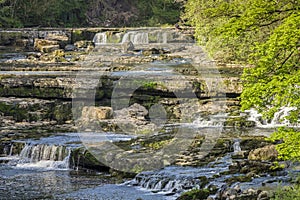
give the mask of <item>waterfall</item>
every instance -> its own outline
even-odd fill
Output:
[[[134,44],[149,44],[149,39],[148,34],[149,33],[145,32],[130,31],[128,32],[124,35],[122,39],[122,43],[130,42],[130,41]]]
[[[224,123],[226,120],[227,114],[220,114],[218,115],[212,115],[207,117],[207,119],[202,117],[201,116],[197,118],[197,119],[193,121],[193,125],[199,127],[203,128],[208,127],[223,127]]]
[[[157,43],[161,43],[166,44],[167,43],[168,33],[166,32],[158,32],[157,35]]]
[[[237,138],[234,142],[233,147],[234,153],[237,153],[242,151],[240,146],[240,142]]]
[[[99,32],[101,33],[96,33],[93,39],[93,43],[96,45],[106,44],[107,42],[107,36],[106,32]]]
[[[71,151],[70,149],[65,147],[66,146],[61,146],[45,144],[26,144],[20,153],[18,161],[14,161],[16,166],[18,167],[31,168],[36,168],[57,169],[69,169],[69,160]]]
[[[231,163],[227,161],[230,160],[230,156],[223,159],[225,160],[218,160],[218,163],[212,163],[212,166],[194,167],[190,167],[168,166],[163,169],[154,171],[142,172],[136,175],[134,179],[125,183],[125,185],[136,186],[140,188],[146,189],[153,192],[158,192],[164,194],[179,194],[184,191],[196,188],[202,184],[205,184],[206,178],[211,178],[216,174],[228,170],[228,167]]]
[[[129,183],[132,185],[137,186],[150,190],[154,192],[173,193],[181,192],[187,189],[191,189],[196,186],[194,185],[198,185],[201,183],[199,179],[194,178],[192,174],[190,175],[187,174],[183,175],[179,175],[171,174],[167,172],[168,168],[160,172],[143,172],[137,175],[134,180]]]
[[[296,107],[282,107],[274,114],[273,118],[269,121],[263,119],[261,114],[256,110],[255,109],[251,109],[246,111],[249,115],[248,120],[250,121],[254,121],[257,127],[264,128],[272,128],[276,127],[285,126],[296,127],[300,125],[298,124],[291,124],[289,120],[285,118],[290,115],[289,114],[290,112],[296,110]]]
[[[179,39],[181,35],[177,33],[175,34],[169,30],[159,29],[156,30],[135,30],[129,31],[124,34],[124,33],[102,32],[96,33],[93,39],[93,43],[96,45],[113,44],[121,43],[122,44],[126,43],[131,42],[135,45],[138,44],[147,44],[151,43],[158,44],[177,43],[183,39]]]
[[[12,156],[13,154],[13,150],[14,146],[15,145],[11,144],[10,149],[8,156]]]

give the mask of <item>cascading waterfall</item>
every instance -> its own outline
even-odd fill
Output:
[[[138,186],[152,191],[155,192],[170,193],[174,193],[181,192],[188,189],[191,189],[196,186],[194,185],[198,185],[202,182],[200,180],[195,178],[195,174],[196,169],[191,169],[193,168],[187,169],[186,167],[186,169],[179,167],[169,167],[157,172],[143,172],[137,175],[134,180],[130,181],[128,185]]]
[[[211,178],[215,175],[222,172],[227,171],[230,164],[232,164],[231,155],[229,154],[224,157],[216,161],[211,163],[206,166],[194,168],[195,167],[188,167],[170,166],[160,170],[156,171],[141,172],[132,180],[124,184],[127,185],[135,186],[149,190],[153,192],[157,192],[165,194],[179,194],[184,191],[196,188],[205,183],[205,178]],[[204,176],[204,179],[199,178]]]
[[[233,147],[234,153],[237,153],[242,151],[240,145],[240,141],[237,139],[236,139],[233,144]]]
[[[157,43],[161,43],[166,44],[167,43],[168,33],[166,32],[158,32],[157,35]]]
[[[193,125],[199,127],[223,127],[225,120],[226,122],[227,115],[226,113],[222,113],[222,114],[217,115],[213,115],[206,117],[208,118],[198,117],[194,122],[193,120]]]
[[[122,43],[130,42],[130,41],[134,44],[147,44],[149,43],[149,39],[148,34],[149,33],[145,32],[130,31],[128,32],[124,35],[122,39]]]
[[[116,43],[122,44],[126,43],[131,42],[135,45],[138,44],[151,44],[149,43],[158,44],[163,44],[172,43],[180,41],[178,37],[181,35],[171,30],[166,30],[160,29],[158,30],[147,30],[129,31],[124,34],[123,33],[119,33],[115,34],[110,32],[102,32],[96,33],[93,39],[93,43],[97,46],[99,46],[109,44],[118,44]]]
[[[8,156],[12,156],[13,154],[13,150],[14,146],[15,145],[11,144],[10,149]]]
[[[93,39],[93,43],[96,45],[106,44],[107,42],[107,36],[106,32],[99,32],[101,33],[96,33]]]
[[[51,145],[45,144],[26,144],[20,153],[19,158],[17,161],[13,161],[13,163],[10,163],[18,167],[31,168],[37,168],[58,169],[69,169],[69,161],[71,150],[68,148],[64,146]]]
[[[289,116],[290,112],[296,110],[296,108],[294,107],[282,107],[281,109],[274,114],[273,118],[269,121],[263,119],[262,116],[257,110],[253,109],[248,110],[245,112],[249,113],[249,117],[248,120],[250,121],[254,121],[257,127],[262,128],[271,128],[283,126],[296,127],[300,126],[298,125],[300,124],[293,124],[285,117]]]

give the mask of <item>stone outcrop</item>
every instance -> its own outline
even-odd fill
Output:
[[[83,107],[82,112],[82,119],[86,121],[94,120],[98,120],[111,119],[112,117],[113,112],[111,107],[99,107],[91,106],[89,107],[85,106],[87,107]]]
[[[250,160],[255,160],[264,161],[269,160],[273,161],[273,160],[277,159],[278,155],[278,153],[276,149],[275,145],[270,145],[250,151],[248,158]]]
[[[39,51],[43,53],[49,53],[59,49],[60,47],[58,43],[58,41],[42,39],[35,39],[34,45],[34,49],[37,51]]]

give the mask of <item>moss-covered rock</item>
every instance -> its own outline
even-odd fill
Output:
[[[78,148],[74,150],[72,150],[71,154],[70,163],[73,168],[79,168],[90,169],[98,171],[108,171],[109,169],[109,167],[108,167],[103,164],[92,155],[89,151],[82,147],[83,148]]]
[[[195,189],[188,191],[184,193],[178,198],[176,199],[179,200],[204,200],[210,195],[210,191],[207,189]]]
[[[250,152],[248,158],[250,160],[268,161],[273,161],[277,159],[278,155],[278,151],[276,149],[275,145],[269,145],[264,147],[255,149],[251,151]]]

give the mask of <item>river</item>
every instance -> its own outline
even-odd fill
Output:
[[[192,189],[209,189],[211,198],[216,199],[226,191],[235,189],[237,194],[256,198],[257,194],[250,194],[250,189],[257,191],[274,189],[279,185],[288,184],[290,177],[287,173],[293,173],[292,168],[272,170],[272,161],[253,161],[248,159],[248,154],[254,149],[270,145],[265,139],[272,133],[273,128],[289,122],[280,120],[292,109],[286,108],[276,114],[274,119],[269,122],[263,121],[258,113],[253,110],[242,113],[239,109],[239,98],[242,88],[239,77],[243,69],[239,66],[219,66],[207,56],[201,48],[194,44],[194,39],[191,34],[170,29],[151,29],[90,33],[85,35],[94,35],[78,41],[61,41],[54,36],[63,32],[42,31],[44,46],[36,46],[38,40],[19,31],[10,38],[11,45],[1,49],[0,58],[0,112],[1,116],[0,173],[0,199],[109,199],[113,200],[128,199],[176,199],[183,193]],[[29,47],[19,46],[20,40],[29,42]],[[65,32],[65,37],[76,33]]]

